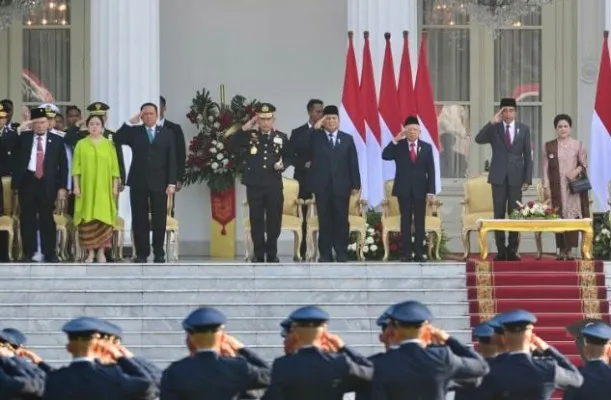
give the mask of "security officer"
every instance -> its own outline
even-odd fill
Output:
[[[584,341],[584,353],[586,360],[585,365],[579,369],[584,379],[583,385],[579,388],[571,389],[565,392],[564,400],[580,400],[601,399],[608,398],[611,391],[611,367],[609,364],[609,358],[611,350],[611,327],[603,322],[587,324],[581,331]]]
[[[202,307],[192,312],[183,322],[183,327],[187,333],[187,341],[189,348],[194,354],[173,363],[162,374],[160,400],[171,400],[178,399],[185,400],[206,398],[211,400],[238,399],[241,394],[250,390],[266,388],[269,384],[270,378],[270,370],[268,364],[234,338],[223,332],[227,317],[218,310],[208,307]],[[227,356],[218,353],[228,347],[235,356]]]
[[[56,400],[80,398],[102,399],[137,398],[144,400],[152,400],[157,397],[158,391],[154,384],[145,378],[136,378],[125,375],[103,366],[95,361],[96,349],[100,344],[100,334],[103,329],[94,318],[83,317],[67,322],[62,329],[67,335],[69,342],[66,349],[72,354],[73,360],[69,366],[63,367],[49,373],[47,377],[44,398],[50,400]]]
[[[265,400],[288,399],[294,400],[307,399],[315,399],[320,400],[341,398],[343,394],[355,391],[370,381],[373,374],[373,364],[364,357],[347,347],[339,337],[330,334],[327,330],[327,323],[330,317],[324,310],[313,306],[308,306],[297,309],[288,317],[292,322],[291,331],[295,338],[295,353],[277,358],[274,362],[272,369],[272,382],[265,396]]]
[[[430,324],[433,316],[428,307],[416,301],[407,301],[395,305],[389,314],[393,339],[396,343],[400,343],[398,348],[389,352],[375,363],[375,372],[372,384],[371,398],[377,400],[404,398],[407,393],[419,393],[421,399],[445,400],[448,386],[451,380],[459,379],[474,379],[485,375],[489,370],[488,364],[481,356],[446,333]],[[436,345],[427,346],[429,340]]]
[[[276,109],[271,103],[261,103],[256,108],[257,115],[249,121],[237,132],[228,138],[227,144],[233,151],[246,150],[244,170],[241,183],[246,186],[252,240],[254,247],[254,253],[253,262],[265,262],[265,255],[268,262],[279,263],[277,255],[277,241],[280,234],[283,205],[283,194],[282,173],[290,164],[291,151],[287,135],[274,129],[274,113]],[[253,129],[256,122],[258,129]]]
[[[519,399],[548,400],[555,389],[565,390],[580,387],[583,382],[583,377],[575,366],[563,355],[540,338],[535,335],[533,331],[537,318],[526,310],[516,310],[502,315],[497,321],[504,327],[504,338],[506,355],[496,360],[490,367],[490,373],[485,377],[479,390],[483,399],[499,398],[510,399]],[[546,358],[532,356],[531,344],[535,346]]]

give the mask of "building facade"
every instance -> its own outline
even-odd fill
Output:
[[[43,7],[0,33],[0,96],[13,99],[17,110],[51,100],[62,107],[74,103],[82,108],[92,101],[104,101],[110,105],[109,126],[114,129],[138,111],[140,104],[164,95],[168,102],[168,118],[182,125],[188,140],[196,132],[185,116],[196,91],[205,87],[218,99],[219,85],[225,85],[228,99],[237,94],[274,103],[278,107],[277,128],[286,132],[306,121],[306,100],[315,97],[336,105],[340,100],[344,72],[347,30],[355,32],[357,57],[361,57],[364,31],[369,31],[378,87],[384,49],[384,32],[391,32],[397,72],[401,54],[403,30],[408,30],[412,64],[415,72],[420,35],[426,30],[432,83],[438,108],[442,150],[442,215],[452,250],[459,250],[460,212],[464,177],[480,174],[490,156],[490,148],[474,145],[473,136],[491,118],[501,96],[519,97],[519,118],[532,128],[536,178],[540,175],[540,153],[544,142],[554,138],[553,117],[562,111],[574,116],[574,135],[588,144],[603,29],[611,27],[611,0],[559,0],[530,14],[494,35],[487,28],[471,23],[461,6],[450,7],[442,0],[313,0],[305,2],[230,0],[197,1],[193,0],[48,0]],[[181,223],[181,253],[200,255],[208,252],[210,207],[208,189],[203,185],[184,188],[177,196],[177,215]],[[130,219],[126,193],[122,195],[120,212]],[[238,250],[242,249],[242,231],[237,229]],[[238,205],[244,197],[244,188],[238,187]],[[238,209],[237,227],[243,219]],[[287,236],[285,253],[291,246]]]

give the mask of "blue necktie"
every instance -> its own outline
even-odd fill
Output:
[[[154,130],[151,128],[147,128],[147,131],[149,138],[150,143],[152,143],[154,139]]]

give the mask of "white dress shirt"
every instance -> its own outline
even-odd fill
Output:
[[[329,136],[331,136],[331,139],[333,143],[333,147],[335,147],[337,145],[338,141],[338,130],[337,130],[333,132],[329,132],[325,130],[325,132],[327,136],[327,140],[329,140]]]
[[[41,141],[43,153],[43,157],[46,152],[47,138],[47,131],[45,134],[41,135],[34,134],[32,145],[31,154],[28,166],[28,170],[34,172],[36,171],[37,147],[38,145],[38,138],[42,139]]]

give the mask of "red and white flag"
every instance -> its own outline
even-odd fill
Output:
[[[399,104],[392,51],[390,40],[390,33],[386,33],[385,36],[386,43],[383,66],[381,77],[381,82],[379,102],[379,111],[381,119],[381,142],[382,148],[388,144],[393,138],[397,134],[401,131],[403,119],[403,114],[400,109]],[[383,161],[383,180],[395,179],[395,163],[391,161]],[[411,73],[411,68],[410,66],[409,79],[410,85],[409,90],[413,92]],[[409,63],[409,57],[407,62]]]
[[[598,201],[598,210],[603,211],[609,209],[608,202],[608,183],[611,179],[611,63],[608,40],[608,31],[605,31],[598,77],[597,88],[592,121],[590,149],[590,161],[588,166],[588,174],[592,189]]]
[[[365,121],[366,137],[367,161],[367,170],[368,194],[366,199],[370,207],[376,207],[381,204],[384,197],[383,188],[384,190],[381,151],[381,143],[380,116],[378,110],[377,95],[374,78],[373,65],[370,48],[369,33],[364,32],[364,41],[360,90],[360,99],[361,109]]]
[[[402,125],[406,118],[406,117],[411,115],[416,116],[417,112],[412,73],[411,59],[409,51],[408,32],[404,30],[403,35],[403,49],[398,86],[398,98],[400,110],[399,118]]]
[[[342,103],[340,107],[340,130],[353,136],[357,151],[361,181],[361,195],[363,199],[368,199],[368,186],[366,136],[366,129],[360,106],[359,85],[359,79],[353,41],[353,35],[351,31],[348,34],[349,41],[346,59],[346,65],[342,99]]]
[[[439,138],[437,114],[436,110],[428,65],[427,54],[427,41],[426,34],[423,34],[419,53],[417,75],[414,89],[416,101],[416,108],[421,127],[421,134],[420,138],[432,145],[435,165],[436,194],[441,193],[441,184],[439,155],[440,143]]]

